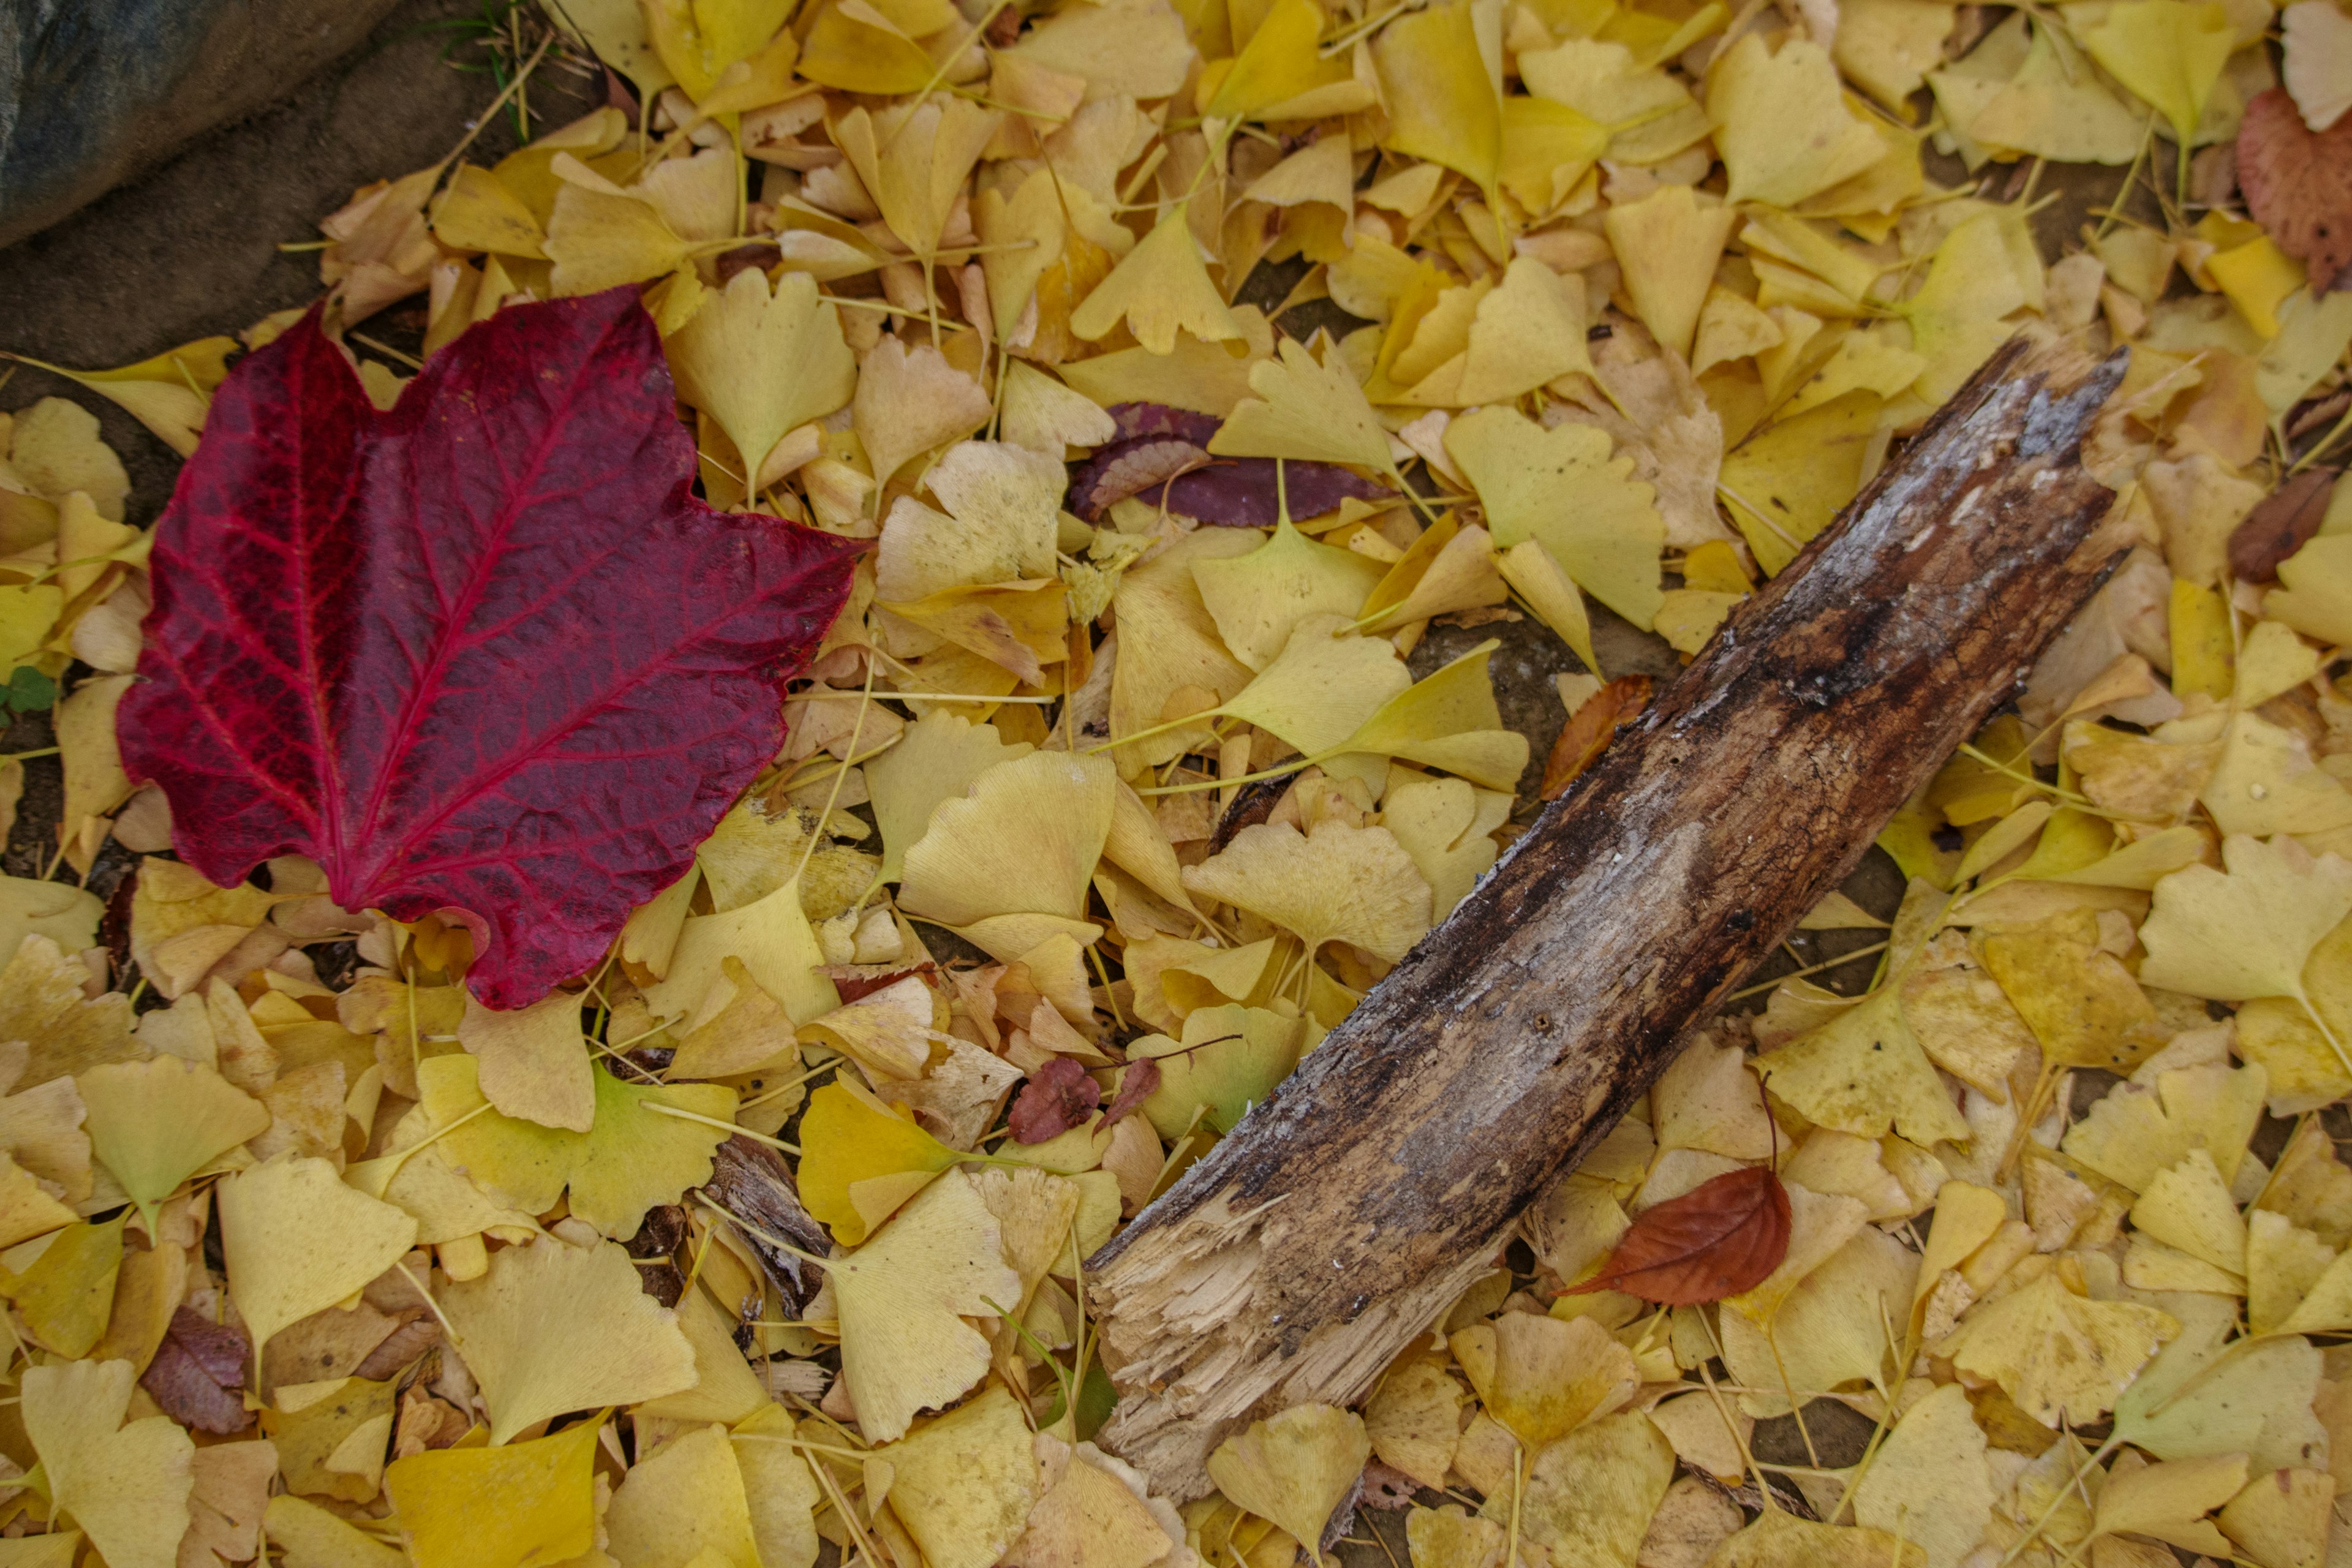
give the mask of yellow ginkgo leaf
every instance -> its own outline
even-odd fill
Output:
[[[839,1317],[844,1376],[856,1393],[858,1426],[871,1442],[893,1441],[905,1435],[918,1411],[951,1403],[987,1373],[990,1342],[964,1318],[994,1318],[1000,1307],[1009,1310],[1020,1294],[1020,1277],[1003,1262],[1001,1228],[968,1179],[952,1172],[936,1180],[852,1255],[829,1266]]]
[[[938,348],[923,343],[909,350],[897,336],[886,335],[864,356],[852,401],[853,425],[870,464],[877,487],[887,483],[908,461],[934,447],[967,436],[987,422],[994,407],[973,377],[950,363]]]
[[[2210,1153],[2200,1147],[2150,1180],[2130,1212],[2137,1231],[2212,1266],[2242,1277],[2247,1271],[2246,1227]]]
[[[1192,894],[1246,910],[1299,936],[1312,956],[1328,941],[1347,941],[1392,963],[1400,960],[1430,927],[1432,891],[1412,860],[1389,830],[1324,820],[1305,835],[1288,825],[1256,825],[1241,829],[1220,853],[1184,872],[1184,885]]]
[[[1660,557],[1666,535],[1652,487],[1631,479],[1634,460],[1629,456],[1613,457],[1608,434],[1590,425],[1569,424],[1547,430],[1509,407],[1487,407],[1452,421],[1444,436],[1445,447],[1479,493],[1497,548],[1506,551],[1529,538],[1541,542],[1579,585],[1640,628],[1648,628],[1661,602]]]
[[[2030,24],[2024,12],[2015,14],[1959,63],[1928,77],[1939,103],[1968,136],[1990,147],[2074,161],[2123,164],[2134,158],[2145,136],[2147,114],[2106,85],[2063,27]]]
[[[262,1103],[226,1083],[213,1068],[176,1057],[160,1056],[147,1061],[102,1065],[87,1070],[76,1080],[88,1112],[86,1125],[94,1154],[142,1209],[152,1233],[155,1210],[190,1174],[270,1127],[271,1114]]]
[[[1208,449],[1214,455],[1315,460],[1394,470],[1387,437],[1343,355],[1328,349],[1321,361],[1294,339],[1283,340],[1276,357],[1261,361],[1248,371],[1252,396],[1240,401],[1212,439]]]
[[[2154,1088],[2128,1081],[2115,1088],[2066,1132],[2063,1152],[2086,1167],[2136,1192],[2144,1190],[2160,1171],[2175,1164],[2198,1147],[2207,1150],[2226,1181],[2233,1179],[2249,1140],[2260,1121],[2267,1086],[2265,1071],[2258,1063],[2232,1070],[2221,1062],[2158,1072]]]
[[[79,1073],[93,1066],[131,1059],[145,1055],[131,1031],[131,1016],[127,1000],[120,992],[89,999],[82,991],[90,973],[77,957],[69,957],[52,937],[36,932],[22,938],[15,953],[0,970],[0,1040],[24,1040],[30,1047],[16,1089],[28,1089],[58,1077]]]
[[[1203,116],[1227,121],[1253,119],[1270,108],[1349,79],[1347,61],[1321,59],[1318,46],[1325,20],[1325,11],[1310,0],[1276,0],[1266,8],[1236,58],[1226,64],[1202,107]]]
[[[491,170],[462,163],[432,205],[433,228],[442,244],[457,250],[494,252],[532,259],[545,259],[540,223],[529,205],[506,186]]]
[[[1979,1542],[1997,1499],[1984,1464],[1989,1444],[1976,1423],[1965,1388],[1944,1384],[1906,1411],[1854,1490],[1854,1519],[1862,1525],[1917,1544],[1926,1554],[1926,1568],[1955,1568]]]
[[[26,1368],[21,1376],[20,1418],[46,1479],[54,1519],[71,1521],[114,1568],[173,1568],[189,1520],[189,1497],[194,1485],[194,1442],[168,1417],[155,1415],[124,1425],[136,1375],[130,1362],[84,1362]]]
[[[496,1202],[534,1215],[548,1211],[568,1189],[570,1214],[610,1237],[634,1236],[651,1205],[676,1202],[682,1191],[709,1178],[712,1150],[730,1134],[736,1100],[735,1091],[719,1084],[628,1084],[600,1069],[593,1073],[597,1107],[591,1130],[583,1133],[505,1117],[491,1110],[480,1091],[474,1058],[459,1054],[427,1058],[417,1067],[422,1103],[438,1128],[449,1129],[438,1145],[449,1160]]]
[[[971,169],[994,133],[1001,115],[961,97],[937,95],[885,108],[877,114],[856,108],[835,123],[834,137],[880,209],[885,222],[917,255],[932,255]]]
[[[2191,1551],[2230,1554],[2229,1541],[2204,1517],[2244,1489],[2247,1466],[2243,1454],[2189,1458],[2142,1466],[2117,1464],[2101,1487],[2094,1517],[2095,1530],[2102,1534],[2131,1534],[2149,1537]]]
[[[1391,124],[1383,145],[1394,153],[1424,159],[1460,171],[1483,189],[1493,190],[1499,171],[1503,140],[1499,85],[1479,44],[1472,5],[1466,0],[1454,0],[1398,18],[1377,35],[1372,50]]]
[[[656,0],[645,7],[646,27],[664,66],[689,98],[699,103],[710,95],[729,67],[748,59],[774,37],[791,13],[790,0]]]
[[[1047,917],[1047,922],[1083,923],[1091,877],[1109,832],[1117,773],[1108,758],[1036,752],[993,766],[974,780],[966,797],[944,801],[931,811],[929,831],[907,852],[899,901],[907,910],[960,929],[1013,916]],[[1041,932],[1008,957],[1043,939]]]
[[[1955,27],[1955,11],[1936,0],[1845,0],[1832,50],[1833,58],[1845,76],[1880,103],[1897,110],[1924,84],[1926,71],[1944,63],[1943,44]]]
[[[460,1447],[429,1450],[397,1459],[385,1468],[384,1482],[417,1568],[483,1568],[489,1564],[562,1563],[581,1558],[594,1546],[597,1524],[594,1475],[601,1420],[590,1419],[532,1441],[491,1447]]]
[[[79,372],[27,359],[23,362],[68,378],[117,404],[184,458],[192,455],[205,425],[211,393],[226,375],[226,358],[243,346],[234,337],[214,336],[188,342],[133,364],[101,371]]]
[[[835,306],[819,299],[816,281],[806,273],[786,272],[771,289],[766,274],[756,267],[738,271],[723,291],[712,293],[665,344],[681,397],[716,418],[742,458],[746,481],[756,481],[771,451],[788,431],[830,414],[850,401],[856,385],[857,366],[842,333]]]
[[[486,1098],[504,1115],[584,1132],[592,1126],[594,1110],[593,1072],[581,1023],[581,996],[559,991],[524,1008],[499,1011],[483,1007],[468,993],[466,1014],[457,1029],[459,1043],[478,1060],[478,1082]]]
[[[1517,1435],[1530,1454],[1587,1422],[1609,1415],[1630,1399],[1642,1380],[1632,1353],[1591,1317],[1564,1321],[1528,1313],[1498,1313],[1493,1323],[1493,1371],[1483,1396],[1489,1415]]]
[[[2004,319],[2017,310],[2042,303],[2042,272],[2028,236],[2020,258],[2014,216],[2007,213],[1986,213],[1958,224],[1937,248],[1920,289],[1900,307],[1912,330],[1914,350],[1928,363],[1919,374],[1919,395],[1936,402],[1948,398],[2014,330]]]
[[[344,1184],[331,1163],[289,1152],[235,1173],[215,1189],[229,1289],[258,1355],[271,1336],[285,1327],[351,1297],[396,1263],[415,1242],[418,1224],[411,1215]]]
[[[749,979],[774,999],[795,1019],[817,1017],[839,1004],[832,982],[817,972],[824,958],[803,904],[800,879],[796,877],[751,901],[719,913],[686,918],[664,978],[646,990],[646,1003],[657,1015],[682,1022],[688,1031],[706,1022],[734,994],[731,986],[724,984],[724,965],[730,958],[740,963]]]
[[[1496,558],[1499,571],[1509,585],[1583,661],[1588,671],[1598,674],[1601,668],[1592,644],[1589,615],[1576,584],[1551,552],[1536,538],[1522,540]],[[1669,595],[1662,595],[1660,609],[1664,610]]]
[[[1179,756],[1209,728],[1205,722],[1129,745],[1127,740],[1176,714],[1193,712],[1240,691],[1254,673],[1226,649],[1199,595],[1191,567],[1199,560],[1247,553],[1258,544],[1255,537],[1238,529],[1200,529],[1171,543],[1149,561],[1124,573],[1111,601],[1119,625],[1131,629],[1120,642],[1132,650],[1113,662],[1109,725],[1120,766],[1131,776]]]
[[[698,1563],[757,1565],[761,1560],[744,1479],[725,1426],[710,1425],[688,1431],[637,1461],[615,1489],[604,1518],[608,1551],[621,1563],[687,1565]]]
[[[1280,652],[1246,688],[1224,703],[1181,721],[1190,725],[1208,716],[1224,716],[1265,728],[1314,758],[1334,754],[1375,711],[1410,688],[1410,676],[1391,644],[1381,638],[1359,636],[1340,618],[1326,615],[1306,619],[1292,631]]]
[[[1070,446],[1091,447],[1107,444],[1116,437],[1117,424],[1104,408],[1051,374],[1024,362],[1015,361],[1007,365],[1001,423],[1003,440],[1058,460]]]
[[[1528,763],[1528,742],[1522,733],[1503,728],[1487,667],[1498,642],[1491,639],[1475,647],[1388,700],[1336,748],[1341,756],[1325,761],[1334,772],[1347,772],[1349,763],[1365,758],[1397,758],[1455,773],[1486,789],[1513,791]]]
[[[2320,941],[2352,910],[2352,866],[2330,854],[2315,858],[2284,835],[2267,841],[2233,834],[2222,843],[2227,874],[2200,863],[2175,872],[2155,884],[2154,909],[2139,931],[2148,954],[2140,970],[2143,984],[2226,1002],[2281,996],[2295,1000],[2323,1034],[2347,1072],[2352,1072],[2352,1052],[2332,1033],[2304,986],[2305,962]]]
[[[1297,1405],[1222,1442],[1206,1461],[1208,1472],[1224,1496],[1248,1511],[1271,1521],[1313,1550],[1318,1546],[1332,1512],[1352,1489],[1371,1451],[1361,1416],[1327,1405]]]
[[[1772,53],[1759,33],[1748,32],[1714,61],[1707,74],[1706,110],[1729,176],[1728,201],[1757,201],[1788,208],[1867,169],[1883,156],[1883,144],[1870,123],[1847,106],[1837,70],[1826,50],[1808,38],[1790,37]]]
[[[1150,1056],[1161,1061],[1161,1085],[1141,1103],[1141,1110],[1164,1138],[1181,1138],[1199,1121],[1221,1132],[1229,1131],[1253,1106],[1265,1100],[1297,1065],[1304,1040],[1303,1021],[1263,1007],[1234,1005],[1194,1006],[1182,1020],[1181,1041],[1163,1035],[1142,1036],[1130,1046],[1130,1059]]]
[[[935,82],[937,68],[928,51],[890,15],[866,0],[839,0],[820,9],[807,36],[797,69],[808,79],[848,91],[887,96],[918,92]]]
[[[1502,579],[1491,535],[1479,526],[1464,527],[1458,511],[1449,510],[1422,533],[1384,574],[1363,603],[1361,625],[1367,632],[1387,631],[1439,615],[1503,603],[1510,592]]]
[[[1717,482],[1731,514],[1767,576],[1777,574],[1855,496],[1883,399],[1871,393],[1857,390],[1769,426],[1725,455]]]
[[[1587,346],[1583,280],[1580,274],[1559,275],[1530,257],[1512,259],[1500,284],[1478,302],[1469,333],[1461,378],[1453,396],[1460,406],[1506,402],[1570,374],[1592,372]]]
[[[798,1179],[801,1198],[812,1215],[828,1226],[845,1246],[865,1241],[870,1228],[933,1176],[967,1157],[941,1144],[911,1120],[895,1114],[854,1081],[842,1080],[816,1089],[803,1117],[799,1135],[803,1152]],[[856,1200],[861,1184],[876,1184],[875,1189],[899,1178],[896,1200],[872,1217]]]
[[[523,1428],[562,1414],[609,1405],[634,1404],[682,1391],[695,1383],[694,1354],[673,1313],[642,1291],[635,1265],[617,1245],[605,1241],[583,1248],[550,1238],[495,1253],[483,1277],[444,1286],[440,1301],[489,1410],[491,1444],[503,1444]]]
[[[1504,189],[1531,213],[1544,213],[1564,201],[1611,144],[1611,130],[1567,105],[1538,97],[1513,95],[1502,100],[1502,147],[1497,175]]]
[[[925,484],[947,509],[946,515],[909,499],[897,502],[885,521],[876,562],[876,596],[885,603],[919,600],[946,590],[1054,578],[1059,506],[1068,482],[1057,454],[1051,458],[1004,443],[967,441],[949,448],[925,476]]]
[[[1026,742],[1007,742],[996,725],[977,723],[933,707],[908,726],[898,743],[865,767],[876,820],[884,839],[884,857],[878,874],[883,881],[900,880],[906,851],[925,835],[933,810],[942,802],[963,796],[973,782],[995,763],[1027,755],[1034,748]]]
[[[1494,864],[1499,854],[1492,836],[1507,819],[1515,797],[1504,792],[1477,789],[1465,780],[1440,778],[1393,779],[1382,801],[1381,825],[1389,828],[1422,870],[1433,889],[1433,920],[1441,922]]]
[[[2324,1563],[2333,1526],[2335,1482],[2327,1470],[2294,1466],[2255,1477],[2216,1516],[2221,1534],[2236,1547],[2233,1557],[2279,1568],[2305,1568]]]
[[[269,1499],[263,1516],[263,1528],[270,1542],[279,1548],[288,1568],[307,1568],[314,1563],[323,1568],[409,1568],[409,1555],[368,1535],[330,1510],[289,1492]]]
[[[1639,201],[1613,204],[1604,215],[1604,232],[1623,272],[1637,313],[1660,345],[1689,359],[1704,307],[1707,304],[1717,259],[1739,219],[1738,210],[1727,203],[1701,204],[1690,185],[1666,184]]]
[[[2108,9],[2104,19],[2082,33],[2082,42],[2094,59],[2134,94],[2166,117],[2184,157],[2238,39],[2225,7],[2212,0],[2126,0]]]
[[[2168,1299],[2180,1330],[2114,1405],[2116,1438],[2165,1460],[2242,1453],[2253,1471],[2266,1472],[2306,1457],[2324,1428],[2311,1408],[2324,1364],[2318,1349],[2295,1333],[2250,1343],[2237,1341],[2239,1303],[2227,1295],[2181,1293]]]
[[[654,45],[642,6],[634,0],[579,0],[568,4],[557,24],[587,46],[593,56],[635,84],[643,97],[653,98],[676,81]]]
[[[1187,216],[1188,203],[1178,203],[1087,297],[1070,317],[1070,330],[1085,340],[1100,342],[1124,321],[1139,344],[1152,354],[1166,355],[1174,350],[1179,329],[1203,343],[1223,342],[1245,335],[1208,273]]]
[[[1228,648],[1254,670],[1264,671],[1290,639],[1293,629],[1310,617],[1337,616],[1352,621],[1385,574],[1379,563],[1355,552],[1307,540],[1284,516],[1265,545],[1245,555],[1197,562],[1192,572],[1202,597]]]
[[[747,1494],[762,1568],[814,1568],[821,1545],[812,1513],[825,1500],[805,1460],[783,1440],[793,1436],[793,1421],[789,1408],[771,1402],[735,1426],[731,1438]]]
[[[2112,1406],[2159,1346],[2179,1331],[2177,1320],[2156,1308],[2125,1300],[2095,1300],[2068,1291],[2054,1275],[2043,1275],[2026,1286],[1976,1308],[1961,1323],[1950,1355],[1963,1372],[1995,1381],[2019,1407],[2045,1425],[2093,1422]]]
[[[2095,932],[2047,926],[2030,931],[1996,933],[1985,939],[1982,949],[1986,968],[2033,1033],[2049,1064],[2096,1068],[2116,1072],[2130,1071],[2168,1037],[2139,984],[2119,960],[2085,939]]]
[[[0,1278],[0,1290],[16,1308],[32,1337],[47,1349],[69,1359],[87,1356],[105,1333],[112,1310],[117,1279],[124,1257],[122,1235],[130,1215],[127,1208],[110,1221],[82,1223],[61,1230],[22,1273]]]
[[[1927,1568],[1924,1549],[1906,1535],[1866,1526],[1837,1527],[1809,1521],[1783,1510],[1772,1508],[1726,1541],[1710,1560],[1710,1568]]]
[[[1029,1419],[1005,1389],[992,1386],[972,1401],[930,1422],[885,1450],[882,1458],[893,1471],[888,1504],[932,1568],[991,1568],[1019,1536],[1043,1489]]]
[[[563,177],[556,193],[543,247],[552,262],[551,287],[558,295],[586,294],[625,283],[642,282],[676,271],[692,254],[692,246],[676,234],[651,202],[621,191],[565,153],[558,153],[554,166]]]
[[[1527,1458],[1521,1510],[1522,1532],[1561,1562],[1588,1552],[1594,1564],[1632,1563],[1666,1492],[1676,1465],[1675,1451],[1661,1432],[1641,1412],[1628,1411],[1587,1424]],[[1500,1489],[1507,1497],[1511,1484],[1507,1472]]]
[[[1969,1128],[1904,1017],[1898,989],[1888,986],[1796,1039],[1759,1057],[1755,1065],[1772,1092],[1816,1123],[1861,1137],[1878,1138],[1892,1131],[1924,1147],[1944,1139],[1966,1140]]]
[[[1461,1433],[1460,1412],[1465,1397],[1460,1384],[1441,1366],[1426,1360],[1413,1360],[1389,1371],[1363,1409],[1368,1438],[1380,1459],[1424,1485],[1444,1479],[1451,1466]]]
[[[417,1246],[436,1246],[498,1228],[511,1240],[529,1237],[539,1229],[531,1215],[499,1205],[449,1163],[440,1140],[425,1144],[434,1129],[429,1111],[416,1107],[396,1124],[383,1156],[347,1166],[344,1181],[362,1192],[407,1210],[418,1222]]]
[[[2286,1323],[2327,1272],[2338,1255],[2322,1238],[2280,1214],[2265,1209],[2252,1209],[2246,1213],[2247,1306],[2249,1326],[2255,1334],[2271,1334]]]

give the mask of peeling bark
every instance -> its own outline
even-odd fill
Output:
[[[1086,1268],[1118,1406],[1099,1439],[1181,1500],[1207,1491],[1203,1462],[1215,1445],[1255,1416],[1301,1402],[1348,1403],[1482,1270],[1514,1219],[1612,1127],[1685,1040],[1852,869],[1900,804],[2023,682],[2038,654],[2095,590],[2119,552],[2095,529],[2113,498],[2079,466],[2079,442],[2124,364],[2015,341],[1998,354],[1795,563],[1739,608],[1696,663],[1279,1089]]]

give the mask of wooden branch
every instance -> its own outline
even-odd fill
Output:
[[[2093,532],[2113,498],[2079,467],[2080,440],[2124,366],[2016,340],[2004,348],[1789,569],[1741,606],[1695,664],[1280,1088],[1086,1268],[1106,1363],[1122,1398],[1100,1439],[1180,1500],[1209,1489],[1202,1463],[1216,1444],[1256,1415],[1302,1402],[1348,1403],[1482,1270],[1508,1226],[1621,1117],[1685,1040],[1853,868],[1901,803],[2022,683],[2040,651],[2095,590],[2118,553]]]

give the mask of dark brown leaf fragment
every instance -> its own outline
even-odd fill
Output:
[[[2260,584],[2274,579],[2278,563],[2295,553],[2315,534],[2325,516],[2340,470],[2315,467],[2291,478],[2256,505],[2231,532],[2227,549],[2232,575],[2241,581]]]
[[[1131,1059],[1119,1079],[1117,1093],[1104,1112],[1103,1125],[1108,1127],[1131,1112],[1160,1088],[1162,1080],[1162,1072],[1157,1060],[1150,1058]]]
[[[1650,677],[1636,675],[1612,679],[1577,709],[1555,742],[1546,761],[1539,795],[1546,800],[1556,799],[1601,755],[1620,728],[1634,721],[1647,705],[1654,687]]]
[[[1032,1075],[1013,1101],[1007,1118],[1014,1141],[1024,1145],[1041,1143],[1069,1130],[1091,1115],[1100,1102],[1100,1089],[1077,1059],[1058,1056]]]

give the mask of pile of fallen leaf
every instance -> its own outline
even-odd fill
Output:
[[[2331,0],[2089,0],[2007,12],[1929,0],[1066,1],[856,0],[570,0],[538,56],[608,68],[614,102],[487,167],[452,158],[363,192],[322,223],[328,303],[81,380],[192,458],[160,525],[128,525],[124,470],[79,405],[47,398],[0,422],[0,702],[53,715],[65,792],[50,877],[0,881],[0,1563],[811,1568],[824,1541],[871,1568],[1283,1568],[1348,1536],[1427,1568],[2167,1568],[2180,1556],[2312,1568],[2352,1555],[2334,1499],[2352,1463],[2352,1173],[2336,1154],[2352,1073],[2352,701],[2332,678],[2352,633],[2352,494],[2330,467],[2352,422],[2352,16]],[[2085,455],[2143,542],[1999,717],[1881,837],[1911,888],[1890,923],[1836,896],[1807,920],[1878,967],[1860,996],[1791,975],[1712,1025],[1357,1410],[1289,1409],[1217,1449],[1209,1496],[1169,1500],[1089,1441],[1114,1399],[1086,1312],[1084,1259],[1273,1089],[1523,830],[1529,742],[1500,720],[1484,646],[1413,677],[1426,628],[1534,616],[1581,661],[1540,794],[1566,790],[1647,690],[1599,667],[1588,600],[1690,656],[2021,326],[2133,353]],[[2120,191],[2062,258],[2037,252],[2028,159],[2116,165]],[[146,856],[110,907],[73,879],[121,850]],[[1319,299],[1363,326],[1300,342],[1276,323]],[[423,297],[415,356],[354,331]],[[1301,279],[1272,313],[1234,300],[1262,261]],[[1981,189],[1927,179],[1928,147],[1987,175]],[[14,818],[26,759],[0,760],[0,822]]]

